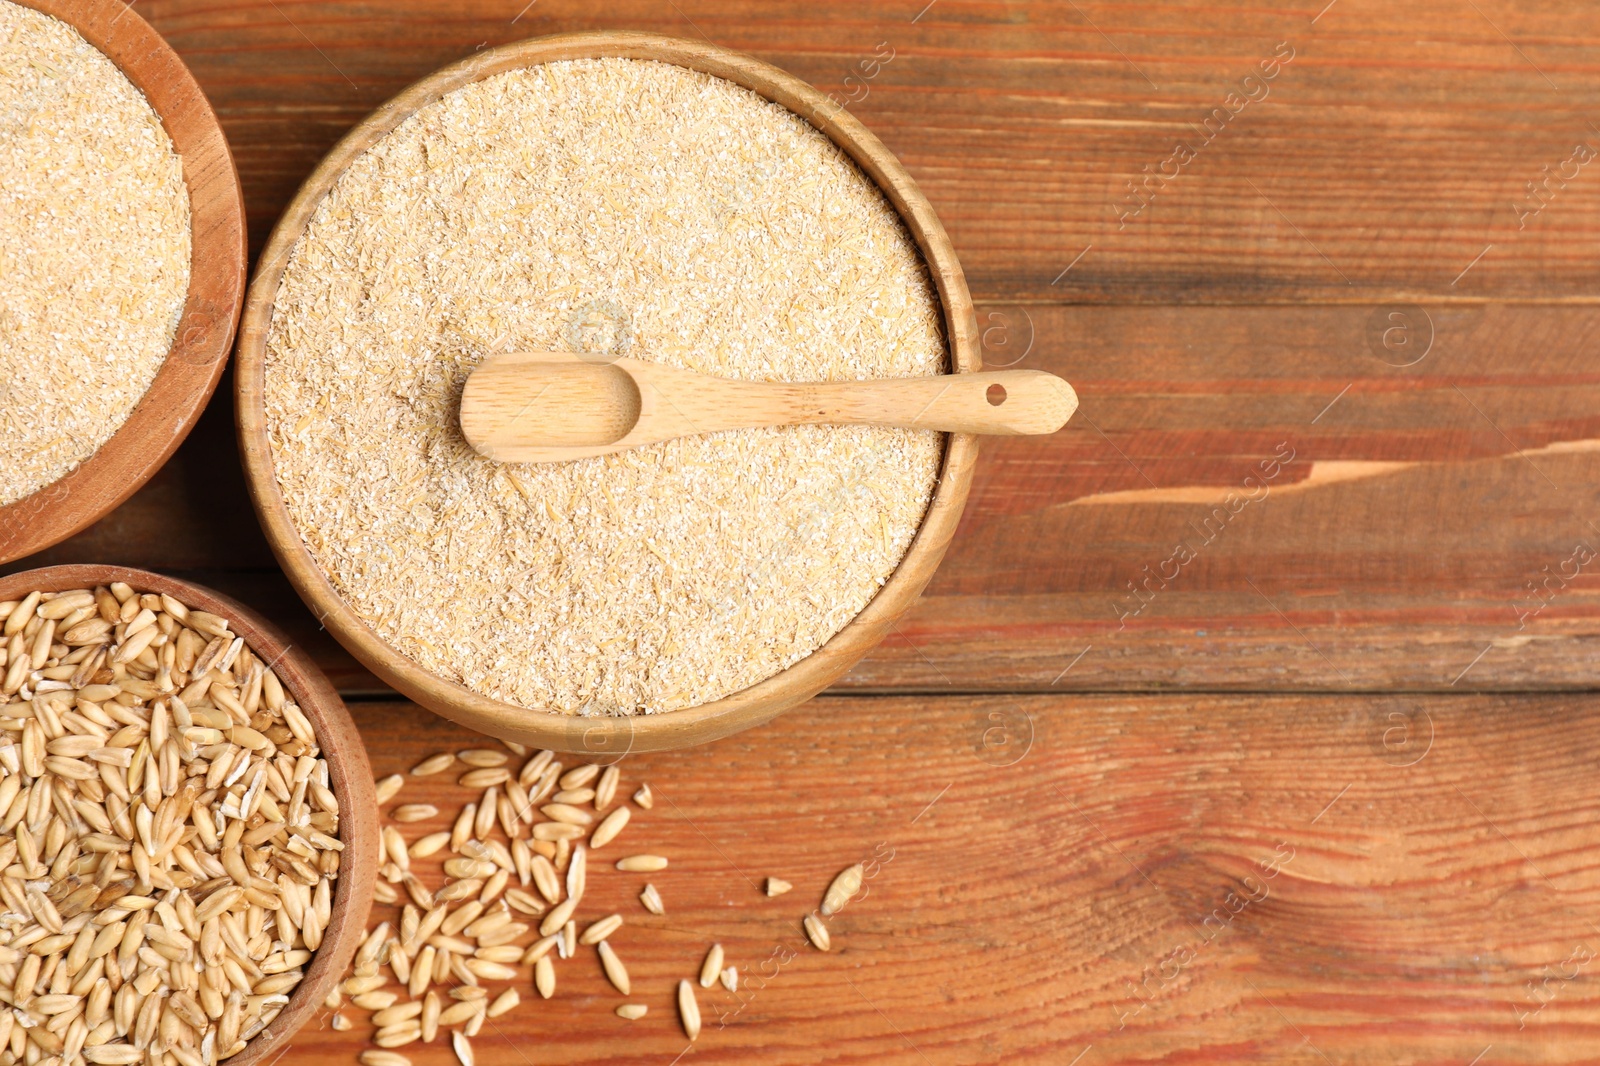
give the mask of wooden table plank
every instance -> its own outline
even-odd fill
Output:
[[[1588,117],[1600,100],[1600,52],[1587,7],[1574,0],[1534,7],[1343,0],[1320,15],[1323,2],[1226,8],[1099,3],[1021,5],[991,0],[842,0],[778,7],[725,0],[593,5],[572,0],[413,0],[407,3],[270,0],[222,5],[152,0],[139,8],[186,59],[218,110],[239,162],[255,249],[304,175],[345,130],[407,83],[478,48],[556,31],[626,28],[708,39],[755,54],[855,102],[851,107],[905,162],[945,219],[979,298],[1131,302],[1369,301],[1398,295],[1472,301],[1503,297],[1592,301],[1600,269],[1588,251],[1600,230],[1600,185],[1572,151],[1600,152],[1600,133]],[[1271,80],[1242,84],[1264,62],[1280,64]],[[1094,249],[1054,285],[1079,251]],[[1179,141],[1195,155],[1173,160]]]
[[[861,687],[972,689],[1302,686],[1323,688],[1582,687],[1593,685],[1596,545],[1600,545],[1595,375],[1589,353],[1598,319],[1585,307],[1409,308],[1417,350],[1368,344],[1368,323],[1400,311],[1376,308],[1007,308],[992,312],[1035,345],[1022,364],[1062,373],[1077,385],[1084,406],[1066,431],[1045,440],[1010,439],[986,444],[969,507],[949,555],[925,597],[892,637],[850,680]],[[1062,676],[1086,646],[1094,649]]]
[[[701,752],[625,757],[625,781],[649,780],[660,799],[609,850],[669,853],[661,919],[637,907],[640,878],[597,869],[589,914],[626,913],[617,944],[651,1013],[629,1026],[590,953],[562,965],[556,998],[525,1003],[476,1040],[480,1064],[668,1062],[1428,1063],[1600,1061],[1600,1005],[1590,981],[1600,943],[1590,770],[1600,752],[1600,703],[1587,694],[1467,695],[1464,688],[1594,688],[1600,606],[1590,563],[1569,575],[1575,547],[1597,545],[1594,337],[1600,192],[1586,166],[1528,216],[1528,187],[1599,139],[1595,20],[1586,6],[1356,0],[1248,7],[835,0],[778,8],[721,0],[580,5],[569,0],[409,0],[405,3],[141,0],[139,8],[188,60],[219,110],[241,167],[255,250],[302,178],[341,134],[406,83],[479,47],[561,29],[632,28],[707,38],[755,53],[837,93],[906,161],[949,226],[979,300],[989,361],[1062,372],[1084,396],[1079,421],[1059,438],[998,443],[985,450],[965,523],[927,597],[833,695]],[[288,627],[347,693],[377,684],[325,636],[277,571],[249,511],[233,447],[227,382],[194,435],[156,479],[103,523],[18,567],[65,560],[117,561],[180,572],[242,596]],[[1120,229],[1117,204],[1283,40],[1295,60]],[[354,705],[379,774],[478,739],[408,704],[371,699]],[[744,997],[702,992],[707,1032],[686,1056],[669,995],[715,938],[745,975]],[[807,949],[798,924],[837,869],[877,855],[867,894],[835,919],[832,955]],[[1207,516],[1284,442],[1293,448],[1261,498],[1206,532]],[[284,1063],[352,1059],[364,1036],[312,1025]],[[1280,689],[1265,695],[1066,695],[1061,689]],[[1159,572],[1180,539],[1200,549],[1142,603],[1127,587]],[[1413,346],[1430,323],[1428,354],[1380,338],[1404,303]],[[468,794],[437,780],[405,792],[450,810]],[[882,42],[895,57],[860,86],[843,79]],[[796,882],[794,894],[768,901],[755,886],[769,872]],[[452,1061],[439,1045],[407,1051],[420,1066]]]
[[[706,1023],[693,1062],[1068,1063],[1089,1045],[1081,1066],[1120,1062],[1468,1062],[1490,1044],[1496,1062],[1582,1062],[1600,1058],[1600,1001],[1593,988],[1600,881],[1589,770],[1600,757],[1600,703],[1591,697],[1055,697],[824,697],[768,726],[696,752],[624,757],[624,793],[647,780],[658,798],[597,859],[648,850],[672,859],[659,875],[624,875],[596,862],[580,923],[617,909],[626,923],[613,940],[650,1015],[631,1026],[610,1013],[621,997],[606,985],[590,949],[559,965],[556,997],[541,1003],[519,977],[524,1004],[475,1041],[480,1063],[671,1062],[685,1047],[670,1001],[677,978],[692,975],[712,940],[745,975],[746,1003],[719,989],[700,993]],[[436,751],[476,743],[472,735],[402,703],[355,705],[378,774],[400,771]],[[837,870],[877,855],[865,896],[831,920],[836,949],[826,957],[804,946],[799,923]],[[365,1030],[339,1034],[312,1024],[284,1064],[357,1051]],[[410,781],[397,801],[433,801],[449,815],[471,796],[447,777]],[[647,879],[665,896],[666,916],[648,916],[633,897]],[[769,901],[756,887],[770,873],[795,882],[795,892]],[[405,1049],[419,1065],[448,1062],[446,1047]],[[778,950],[764,988],[750,978]]]
[[[1432,342],[1415,366],[1388,366],[1367,345],[1367,323],[1386,308],[982,307],[991,361],[1059,372],[1077,385],[1084,405],[1068,429],[1052,438],[995,440],[985,444],[966,517],[930,590],[889,639],[842,683],[861,690],[992,691],[1153,688],[1582,688],[1596,685],[1600,611],[1594,564],[1572,558],[1578,546],[1599,550],[1600,374],[1590,357],[1600,318],[1595,308],[1505,305],[1419,309],[1414,343]],[[238,469],[226,394],[218,397],[176,459],[128,504],[77,538],[11,568],[65,561],[110,561],[183,572],[254,603],[291,627],[346,692],[372,692],[380,686],[333,645],[284,583],[254,522]],[[1226,500],[1233,490],[1265,496],[1229,515]],[[1292,452],[1259,488],[1260,462]],[[1180,541],[1195,554],[1180,566],[1172,559]],[[1377,345],[1390,363],[1410,357]]]

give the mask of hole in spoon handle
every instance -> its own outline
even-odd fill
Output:
[[[986,391],[986,399],[991,406],[997,407],[1003,404],[1008,396],[1005,387],[999,383],[995,383],[990,385]]]

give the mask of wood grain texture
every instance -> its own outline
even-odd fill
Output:
[[[245,175],[253,244],[257,248],[302,178],[347,129],[414,79],[476,50],[555,31],[629,29],[708,39],[778,65],[843,100],[899,156],[942,213],[980,299],[1219,303],[1420,298],[1476,302],[1507,298],[1592,301],[1600,271],[1589,250],[1600,230],[1600,181],[1572,158],[1577,145],[1600,148],[1592,118],[1600,98],[1600,61],[1590,8],[1575,0],[1533,6],[1434,0],[1402,5],[1366,0],[1240,6],[1010,3],[999,0],[837,0],[801,5],[754,5],[743,0],[635,1],[599,6],[563,0],[410,0],[406,3],[260,0],[223,5],[151,0],[139,7],[189,60],[219,110]],[[1258,72],[1286,43],[1295,57],[1263,84]],[[1195,152],[1186,164],[1168,163],[1180,141]],[[1149,205],[1124,223],[1126,204]]]
[[[100,449],[60,479],[0,509],[0,562],[32,554],[89,526],[126,500],[171,456],[205,408],[226,364],[244,294],[246,239],[240,185],[226,140],[211,107],[182,60],[148,24],[119,0],[23,0],[28,5],[72,25],[92,45],[102,51],[143,94],[160,119],[181,161],[191,212],[191,279],[172,347],[146,393],[118,431]]]
[[[186,606],[227,618],[231,631],[276,672],[290,698],[302,709],[316,733],[340,812],[339,838],[346,845],[334,890],[331,915],[316,955],[277,1019],[229,1062],[245,1066],[273,1060],[315,1012],[344,973],[364,936],[377,868],[378,826],[372,772],[360,734],[339,696],[306,654],[296,648],[272,623],[245,606],[204,586],[125,566],[76,564],[12,573],[0,579],[0,600],[17,600],[35,591],[58,592],[124,583],[138,592],[170,595]]]
[[[1588,770],[1600,756],[1600,706],[1590,697],[986,697],[824,697],[762,729],[715,743],[696,756],[652,755],[623,758],[623,796],[648,781],[657,799],[594,859],[578,925],[616,910],[626,921],[612,940],[650,1014],[630,1025],[611,1014],[622,998],[607,985],[591,948],[559,964],[556,996],[541,1002],[519,975],[523,1004],[474,1040],[479,1064],[669,1063],[685,1049],[670,997],[716,940],[743,976],[743,1000],[718,989],[698,993],[706,1028],[686,1061],[729,1063],[1072,1063],[1118,1063],[1466,1063],[1492,1043],[1492,1062],[1584,1062],[1600,1058],[1600,997],[1594,989],[1600,874]],[[481,743],[471,735],[403,703],[355,705],[378,775],[407,770],[425,755]],[[799,923],[840,868],[876,858],[864,894],[831,920],[834,950],[825,956],[805,946]],[[409,780],[395,802],[432,802],[444,813],[405,828],[409,839],[437,829],[473,794],[446,776]],[[351,1033],[310,1025],[283,1063],[353,1058],[369,1031],[353,1009]],[[620,874],[602,860],[645,851],[669,856],[670,868],[654,875]],[[651,917],[635,898],[647,880],[664,896],[666,915]],[[444,1043],[403,1049],[420,1066],[449,1062]],[[769,900],[758,887],[769,874],[793,881],[794,892]]]
[[[1594,688],[1600,617],[1589,563],[1568,577],[1577,545],[1597,545],[1595,316],[1593,236],[1600,205],[1587,167],[1519,230],[1513,200],[1585,142],[1596,89],[1594,12],[1575,3],[1208,5],[913,3],[501,3],[140,0],[216,101],[243,171],[254,248],[324,152],[375,106],[420,76],[479,48],[558,29],[629,28],[707,38],[751,52],[837,94],[904,161],[946,223],[981,303],[976,317],[988,363],[1058,372],[1079,387],[1082,409],[1060,436],[986,445],[960,529],[926,596],[840,685],[900,695],[826,695],[766,726],[689,754],[628,755],[624,791],[646,779],[659,797],[608,850],[668,853],[662,919],[637,907],[642,878],[596,870],[592,912],[628,915],[616,943],[651,1014],[628,1025],[591,953],[562,964],[556,998],[525,1003],[474,1041],[485,1066],[612,1062],[931,1063],[1466,1063],[1600,1061],[1593,788],[1600,705],[1584,694],[1462,695],[1467,687]],[[119,559],[198,575],[278,619],[347,692],[379,688],[300,605],[251,517],[224,401],[216,402],[170,464],[116,513],[36,559]],[[1296,59],[1122,232],[1116,199],[1284,39]],[[379,775],[480,740],[410,704],[366,701],[352,707]],[[706,1032],[686,1055],[670,994],[716,939],[745,976],[745,998],[702,993]],[[810,952],[798,924],[834,872],[893,853],[834,924],[835,953]],[[1442,694],[1061,695],[1065,688],[1429,689]],[[334,1033],[318,1018],[281,1062],[353,1061],[367,1030]],[[1204,548],[1123,628],[1117,606],[1188,537]],[[1205,519],[1286,443],[1270,488],[1207,540]],[[443,782],[407,786],[400,800],[464,801]],[[794,893],[769,901],[755,887],[769,873],[795,881]],[[419,1066],[451,1062],[439,1046],[405,1049]]]
[[[386,103],[341,141],[309,176],[278,224],[258,261],[241,320],[236,362],[235,409],[247,485],[269,546],[313,614],[355,658],[394,689],[453,720],[501,738],[561,751],[592,751],[603,735],[606,750],[666,750],[700,744],[767,721],[830,686],[886,636],[925,587],[948,547],[969,490],[979,442],[970,432],[945,436],[943,463],[923,520],[899,565],[865,607],[821,647],[777,674],[723,698],[667,714],[615,719],[560,715],[495,699],[426,669],[389,645],[348,605],[306,547],[283,498],[273,467],[265,408],[266,342],[282,274],[298,239],[326,194],[352,162],[406,119],[449,92],[502,72],[571,59],[617,57],[670,63],[730,81],[791,110],[828,137],[876,184],[918,246],[940,301],[950,374],[979,372],[981,357],[974,309],[957,257],[931,205],[892,154],[847,111],[792,75],[737,52],[694,41],[627,32],[555,35],[486,51],[434,72]]]
[[[1003,309],[1020,344],[1031,320],[1033,349],[1022,362],[1072,379],[1084,403],[1069,429],[1049,439],[991,441],[953,549],[923,600],[853,681],[865,685],[946,689],[1303,686],[1334,689],[1583,686],[1592,684],[1595,596],[1593,554],[1600,528],[1592,337],[1600,322],[1588,308],[1496,307],[1411,309],[1413,348],[1396,353],[1367,338],[1374,316],[1386,324],[1390,308]]]

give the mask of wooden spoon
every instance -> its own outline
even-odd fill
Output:
[[[1077,397],[1068,382],[1039,370],[1010,370],[912,378],[823,383],[757,382],[722,378],[638,360],[561,352],[514,352],[489,357],[470,374],[463,391],[460,420],[465,437],[478,453],[501,462],[558,462],[608,454],[682,436],[744,428],[807,424],[872,424],[991,435],[1049,434],[1061,428],[1077,408]]]

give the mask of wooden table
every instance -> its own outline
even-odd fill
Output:
[[[708,39],[756,54],[840,95],[910,168],[940,212],[966,265],[993,364],[1046,368],[1072,380],[1084,407],[1065,433],[986,446],[965,522],[938,578],[894,636],[831,692],[769,727],[693,752],[626,759],[627,782],[650,781],[660,799],[627,833],[674,860],[656,880],[669,909],[653,919],[631,901],[642,879],[607,871],[590,891],[629,915],[619,941],[649,1016],[625,1024],[592,957],[565,964],[555,999],[527,1002],[478,1039],[479,1063],[862,1062],[1484,1063],[1600,1061],[1600,854],[1592,773],[1600,757],[1600,585],[1593,577],[1600,538],[1600,256],[1600,24],[1591,5],[1470,0],[1247,6],[972,0],[827,0],[789,5],[673,0],[611,4],[514,0],[143,0],[138,7],[189,63],[222,117],[243,179],[254,251],[301,179],[344,131],[408,82],[475,49],[552,31],[627,27]],[[159,476],[99,526],[27,562],[115,561],[183,573],[251,601],[292,629],[352,700],[381,774],[470,738],[387,693],[325,637],[282,580],[255,526],[237,468],[227,382],[198,429]],[[706,1031],[688,1055],[669,998],[713,939],[748,976],[744,996],[705,992]],[[805,949],[798,922],[837,869],[875,856],[868,896],[837,918],[831,955]],[[363,1034],[310,1030],[285,1062],[346,1061]],[[768,873],[795,881],[795,894],[769,901],[756,887]],[[448,1062],[438,1044],[413,1059]]]

